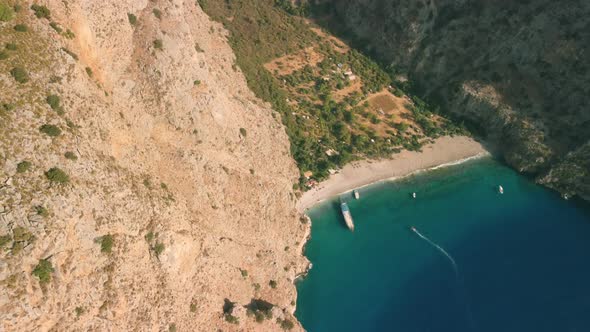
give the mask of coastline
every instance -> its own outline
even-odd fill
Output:
[[[480,143],[469,137],[463,136],[445,136],[436,139],[434,143],[425,145],[420,152],[406,150],[394,155],[389,159],[356,161],[346,165],[337,173],[332,175],[312,189],[303,194],[297,203],[297,209],[301,214],[311,207],[327,199],[346,192],[382,181],[398,179],[422,171],[454,165],[470,160],[491,155]]]

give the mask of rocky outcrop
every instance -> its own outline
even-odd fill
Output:
[[[292,280],[308,266],[301,250],[310,226],[297,215],[292,187],[299,174],[290,156],[288,139],[277,115],[250,92],[241,73],[234,65],[234,58],[222,25],[211,22],[194,1],[139,1],[40,1],[51,13],[40,10],[37,18],[27,2],[19,1],[20,10],[0,24],[0,45],[15,44],[0,62],[0,312],[0,331],[184,331],[281,330],[294,324],[294,331],[301,328],[292,316],[297,295]],[[244,309],[254,298],[272,304],[272,318],[258,324]],[[18,31],[16,24],[26,25],[26,32]]]
[[[400,75],[407,75],[421,93],[443,105],[446,111],[478,128],[488,141],[497,146],[508,163],[520,171],[535,176],[563,193],[589,195],[588,186],[577,185],[581,182],[588,183],[588,172],[578,172],[588,161],[585,147],[590,140],[590,76],[588,56],[590,49],[590,2],[578,0],[559,2],[543,0],[501,2],[476,0],[456,1],[452,0],[400,1],[374,0],[345,0],[330,2],[333,18],[351,38],[381,61],[393,65]]]

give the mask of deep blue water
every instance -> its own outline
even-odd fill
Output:
[[[308,276],[298,284],[297,317],[309,332],[340,331],[430,331],[551,332],[590,331],[590,208],[586,203],[565,201],[552,192],[534,184],[493,160],[486,159],[419,175],[400,181],[383,183],[361,190],[361,199],[357,201],[347,196],[356,227],[354,234],[346,229],[336,200],[319,205],[308,213],[313,222],[312,237],[306,247],[306,255],[314,265]],[[451,261],[433,246],[409,230],[410,225],[446,250],[456,260],[458,275],[454,272]],[[505,195],[497,194],[497,184],[503,184]],[[410,194],[417,191],[417,199],[411,199]]]

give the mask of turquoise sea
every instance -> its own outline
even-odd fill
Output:
[[[361,189],[361,200],[346,196],[356,227],[354,234],[347,230],[342,219],[337,199],[316,206],[308,212],[312,220],[312,236],[306,247],[306,255],[314,265],[307,276],[297,284],[298,296],[296,316],[309,332],[344,331],[434,331],[546,332],[590,331],[590,207],[587,203],[562,200],[558,195],[533,183],[492,159],[485,159],[424,173],[394,182],[387,182]],[[413,226],[432,243],[409,230]],[[501,196],[497,191],[498,183],[504,187],[505,193]],[[411,192],[417,192],[417,200],[410,197]],[[448,253],[448,258],[436,245]]]

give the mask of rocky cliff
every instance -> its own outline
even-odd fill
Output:
[[[475,127],[497,148],[508,163],[520,171],[533,176],[539,181],[570,196],[576,193],[590,200],[590,178],[588,145],[590,141],[590,64],[588,60],[590,49],[590,2],[578,0],[560,2],[545,0],[511,1],[454,0],[400,1],[374,0],[329,0],[329,13],[344,34],[385,64],[391,64],[402,77],[407,75],[414,85],[415,91],[441,104],[445,110]]]
[[[84,0],[31,2],[0,0],[0,285],[0,331],[208,331],[300,329],[293,315],[296,296],[293,280],[308,264],[300,252],[310,226],[296,214],[292,186],[299,174],[290,156],[287,136],[272,110],[253,96],[237,66],[222,25],[211,22],[194,1],[100,1]]]

